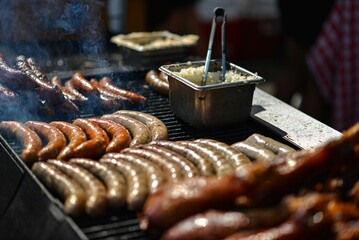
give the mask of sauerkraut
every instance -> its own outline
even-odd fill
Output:
[[[182,68],[179,72],[175,72],[175,73],[183,78],[188,80],[198,85],[201,85],[204,75],[204,66],[200,66],[198,67],[194,67]],[[235,82],[244,81],[244,82],[252,80],[259,79],[259,77],[255,74],[256,75],[251,75],[246,73],[233,71],[234,70],[229,70],[227,71],[226,72],[225,79],[224,83],[228,83]],[[206,85],[211,85],[218,84],[222,83],[221,78],[221,74],[220,70],[215,72],[208,72],[206,83]]]

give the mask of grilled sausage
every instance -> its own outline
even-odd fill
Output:
[[[125,103],[130,103],[130,99],[122,95],[116,94],[108,90],[108,89],[101,86],[99,84],[98,80],[93,78],[93,79],[90,80],[91,85],[95,88],[97,88],[100,94],[101,95],[115,100],[118,101],[119,104],[121,104],[121,106],[125,106],[127,104]]]
[[[109,206],[115,208],[119,208],[125,206],[126,202],[127,192],[127,184],[126,180],[123,175],[112,167],[106,164],[104,164],[95,160],[88,159],[82,158],[72,158],[69,162],[84,168],[89,171],[102,181],[105,185],[107,189],[107,198]]]
[[[57,159],[63,160],[67,160],[74,156],[74,149],[79,145],[87,140],[86,134],[85,133],[79,126],[63,121],[54,121],[49,123],[50,125],[55,127],[61,131],[64,134],[68,141],[67,145],[63,148],[56,158]]]
[[[267,149],[262,147],[258,146],[251,145],[245,142],[238,142],[233,144],[230,146],[239,151],[243,153],[253,160],[258,161],[272,161],[276,154]]]
[[[263,136],[264,135],[259,134],[255,133],[257,134],[253,134],[247,138],[244,142],[251,144],[260,145],[258,146],[266,148],[269,150],[275,153],[276,154],[287,154],[296,150],[287,145],[277,141],[271,138]]]
[[[161,146],[146,144],[147,145],[143,145],[137,146],[137,148],[149,150],[159,154],[168,162],[172,162],[177,165],[182,171],[182,175],[186,178],[190,178],[198,175],[198,171],[194,164],[181,155],[173,151],[168,149]]]
[[[81,108],[85,107],[89,105],[90,105],[88,97],[85,96],[77,90],[74,87],[71,81],[69,81],[69,80],[65,82],[63,89],[64,92],[70,96],[71,96],[71,99]]]
[[[129,132],[125,127],[120,124],[108,119],[91,118],[89,121],[93,122],[100,126],[101,128],[105,130],[107,134],[112,138],[106,148],[106,153],[113,152],[119,152],[123,149],[130,146],[131,140],[131,136]]]
[[[99,80],[99,86],[104,88],[111,92],[115,93],[116,94],[121,95],[130,99],[133,103],[142,105],[146,102],[146,98],[143,96],[134,92],[130,91],[120,88],[113,84],[112,79],[108,77],[104,77]]]
[[[225,157],[232,165],[236,170],[239,170],[246,166],[247,166],[252,163],[251,162],[249,158],[247,156],[231,147],[225,143],[212,139],[198,139],[194,141],[196,142],[200,142],[205,144],[217,151]]]
[[[206,144],[198,142],[181,140],[182,141],[178,141],[178,143],[195,151],[204,156],[211,161],[213,165],[216,172],[216,175],[219,177],[232,174],[234,171],[234,169],[228,160],[220,154],[207,146]]]
[[[64,211],[71,216],[80,216],[84,212],[86,199],[86,195],[84,190],[78,183],[58,169],[58,168],[48,163],[44,162],[35,162],[32,167],[32,171],[37,178],[47,187],[52,191],[54,191],[61,196],[64,200]]]
[[[41,148],[41,149],[38,153],[38,160],[40,161],[44,161],[48,159],[55,158],[58,156],[61,151],[65,148],[67,143],[66,139],[64,135],[60,130],[55,127],[50,125],[50,124],[43,122],[32,121],[28,121],[24,124],[34,131],[41,137],[47,140],[47,144]]]
[[[22,123],[15,121],[2,121],[0,124],[0,131],[5,134],[9,136],[14,136],[21,142],[22,146],[22,151],[20,155],[21,159],[28,165],[32,165],[34,162],[38,160],[38,153],[42,147],[42,143],[40,138],[37,133],[32,130],[28,127]]]
[[[159,140],[155,141],[152,141],[148,144],[152,144],[161,146],[178,153],[185,157],[195,165],[199,172],[201,176],[211,176],[215,175],[215,174],[212,162],[202,155],[201,155],[195,151],[180,144],[176,142],[164,140]]]
[[[150,87],[151,87],[156,91],[164,95],[168,96],[169,94],[169,84],[167,78],[166,79],[163,75],[164,73],[159,75],[157,71],[153,70],[149,70],[151,71],[148,71],[145,77],[146,82],[148,83]]]
[[[127,154],[133,154],[140,157],[144,158],[156,164],[162,168],[164,172],[168,175],[168,181],[171,182],[178,182],[182,180],[183,178],[181,169],[175,164],[171,162],[168,162],[167,160],[157,153],[144,149],[131,148],[127,148],[123,150],[120,152]]]
[[[146,159],[133,154],[127,153],[126,154],[122,153],[108,153],[101,157],[103,158],[100,159],[117,159],[123,161],[127,161],[135,164],[139,166],[146,173],[148,181],[149,189],[150,193],[151,193],[155,192],[158,188],[166,182],[166,177],[161,168],[157,165],[152,162],[151,162]]]
[[[84,189],[86,193],[86,198],[85,211],[89,216],[94,217],[102,216],[106,212],[107,206],[106,188],[103,183],[90,172],[76,165],[65,162],[61,160],[57,160],[49,159],[47,162],[54,165],[61,171],[79,183]]]
[[[130,132],[132,139],[131,144],[130,142],[130,147],[136,146],[136,145],[148,143],[151,139],[151,133],[148,127],[140,121],[131,117],[125,116],[126,115],[110,114],[106,114],[108,115],[104,115],[100,118],[104,119],[108,119],[118,123],[124,126]]]
[[[136,165],[129,162],[115,159],[101,158],[100,162],[108,164],[114,167],[124,175],[126,179],[128,192],[127,193],[127,203],[128,209],[135,211],[141,211],[143,206],[146,200],[149,193],[146,176],[142,170]]]
[[[151,139],[154,140],[167,140],[168,138],[168,131],[166,126],[161,120],[154,116],[150,114],[138,111],[130,110],[121,110],[116,112],[113,114],[125,115],[136,119],[142,122],[143,123],[150,129],[151,133]]]
[[[76,74],[73,74],[70,81],[71,81],[75,89],[76,89],[85,96],[91,99],[98,99],[100,95],[100,94],[97,88],[96,88],[92,85],[91,84],[89,80],[85,78],[85,77],[82,73],[78,72],[74,73]]]
[[[74,157],[90,158],[95,159],[103,155],[109,142],[109,138],[105,131],[101,127],[87,119],[78,118],[73,121],[73,124],[78,126],[83,129],[87,136],[89,140],[86,141],[77,146],[74,150]]]

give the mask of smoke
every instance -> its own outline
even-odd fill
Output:
[[[1,34],[0,39],[1,42],[0,51],[9,53],[11,55],[24,55],[41,59],[50,59],[59,56],[66,56],[72,54],[77,54],[83,56],[90,56],[94,58],[99,58],[99,54],[105,50],[106,38],[106,28],[103,17],[106,1],[100,0],[14,0],[11,1],[0,0],[0,30]]]

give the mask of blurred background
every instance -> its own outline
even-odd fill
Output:
[[[118,34],[126,34],[132,32],[166,30],[178,34],[196,34],[200,37],[199,42],[191,54],[197,59],[204,59],[207,49],[214,7],[223,7],[227,13],[227,60],[258,74],[266,79],[266,83],[258,86],[271,94],[276,95],[278,83],[286,73],[284,39],[281,16],[279,9],[279,0],[200,0],[191,1],[135,0],[65,0],[61,1],[53,0],[16,0],[10,1],[0,0],[1,4],[0,15],[0,51],[11,65],[19,54],[34,57],[45,72],[62,71],[70,71],[95,68],[109,68],[114,71],[123,69],[123,65],[118,47],[110,42],[111,37]],[[219,58],[220,48],[220,36],[218,30],[211,58]],[[285,100],[294,106],[299,106],[301,99],[300,94]]]

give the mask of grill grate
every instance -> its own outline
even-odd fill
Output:
[[[147,106],[132,110],[139,110],[154,115],[163,121],[166,125],[168,129],[169,139],[174,141],[179,140],[191,140],[199,138],[210,138],[230,144],[243,140],[254,133],[259,133],[283,142],[284,140],[272,130],[264,126],[252,119],[238,125],[225,128],[207,129],[205,130],[195,129],[175,117],[171,109],[168,97],[162,95],[150,89],[144,80],[147,71],[130,71],[109,75],[112,77],[115,84],[123,88],[139,93],[147,98]],[[142,240],[147,239],[146,234],[140,229],[139,222],[136,213],[125,210],[119,210],[110,213],[105,217],[93,219],[86,217],[74,219],[74,221],[88,239],[125,239]],[[9,143],[10,147],[19,155],[21,151],[21,147],[14,141]],[[80,117],[96,117],[96,115],[83,113]],[[105,75],[94,75],[87,78],[100,78]]]

